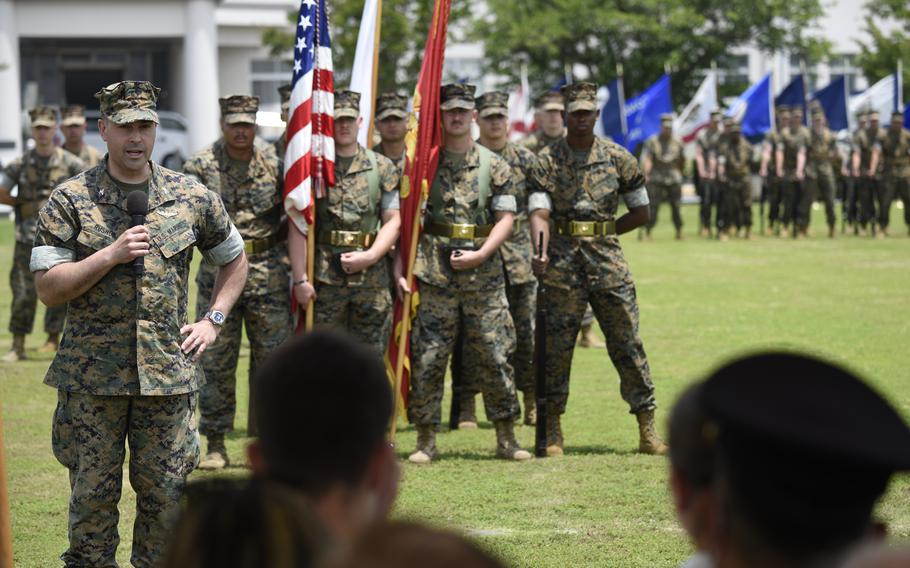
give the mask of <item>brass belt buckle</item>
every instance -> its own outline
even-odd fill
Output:
[[[358,240],[359,233],[351,231],[332,231],[331,236],[332,246],[356,247],[359,245]]]
[[[616,235],[615,220],[607,220],[609,221],[604,221],[602,225],[603,229],[603,235]]]
[[[452,224],[451,238],[456,239],[474,239],[475,229],[475,225],[471,224]]]
[[[245,240],[244,243],[244,250],[245,254],[249,255],[254,254],[254,241],[252,240]]]
[[[587,221],[570,221],[570,232],[572,236],[579,236],[586,237],[595,235],[595,223]]]

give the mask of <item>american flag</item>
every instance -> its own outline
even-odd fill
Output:
[[[285,165],[284,205],[289,216],[303,233],[313,221],[313,189],[320,198],[326,186],[335,185],[333,123],[334,91],[331,47],[325,5],[326,0],[302,0],[297,23],[291,98],[290,96]]]

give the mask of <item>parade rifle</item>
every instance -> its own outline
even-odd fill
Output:
[[[452,396],[450,408],[449,422],[450,430],[457,430],[459,426],[459,422],[461,411],[461,400],[462,392],[465,387],[463,379],[463,359],[464,337],[465,331],[461,314],[459,314],[458,319],[457,334],[453,349],[451,361],[451,384]],[[460,251],[454,251],[455,256],[460,256]]]
[[[547,291],[542,276],[538,276],[538,287],[536,301],[535,339],[534,348],[534,358],[536,405],[537,410],[535,436],[535,456],[540,457],[547,457],[547,423],[548,405],[546,371],[547,305]],[[541,231],[538,237],[538,245],[537,250],[538,258],[542,258],[544,245],[543,232]]]

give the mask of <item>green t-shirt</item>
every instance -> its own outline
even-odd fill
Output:
[[[459,169],[463,163],[466,157],[467,152],[463,152],[459,153],[446,150],[443,151],[445,160],[453,166],[453,170]]]
[[[345,175],[349,169],[353,161],[356,156],[336,156],[336,170],[343,175]]]
[[[130,183],[124,182],[112,176],[110,177],[121,191],[123,195],[128,195],[130,192],[138,190],[148,194],[150,182],[148,177],[143,182],[135,183]]]

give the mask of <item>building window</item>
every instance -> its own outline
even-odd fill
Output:
[[[280,59],[269,59],[265,60],[253,60],[251,74],[253,94],[260,98],[260,110],[276,112],[280,111],[280,97],[277,90],[280,86],[289,82],[291,77],[291,63]]]
[[[859,84],[862,76],[862,72],[856,65],[856,58],[855,54],[837,54],[830,59],[829,66],[831,76],[842,75],[846,76],[847,88],[849,93],[853,93],[862,90]]]

